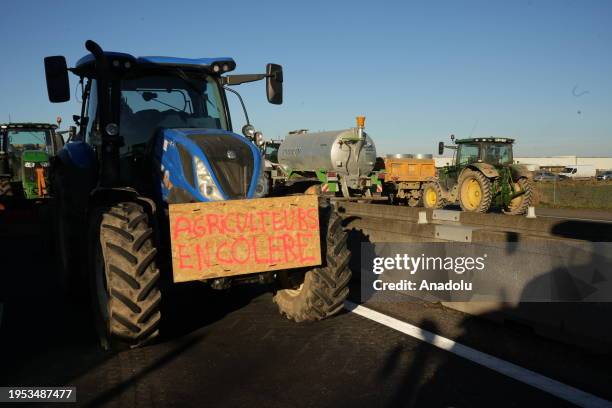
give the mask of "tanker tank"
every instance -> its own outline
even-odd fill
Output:
[[[300,131],[288,134],[279,147],[278,156],[279,164],[286,170],[297,172],[313,172],[317,171],[334,172],[341,177],[349,179],[366,176],[373,170],[376,160],[376,152],[374,141],[364,131],[360,139],[359,127],[335,131],[315,132]]]

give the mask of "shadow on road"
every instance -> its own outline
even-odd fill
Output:
[[[93,325],[89,301],[85,299],[75,300],[61,295],[49,228],[44,218],[41,222],[42,231],[29,231],[18,225],[10,225],[11,234],[0,234],[0,302],[3,306],[0,324],[0,381],[1,386],[16,385],[64,385],[103,364],[113,357],[113,353],[103,351],[99,346]],[[162,289],[162,317],[159,342],[174,341],[209,325],[235,310],[242,308],[266,289],[246,290],[238,288],[231,294],[216,291],[198,282],[166,285]],[[159,359],[145,371],[155,370],[198,339],[198,336]],[[3,229],[8,225],[0,224]]]

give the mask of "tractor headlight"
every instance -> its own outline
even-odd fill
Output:
[[[25,162],[24,165],[24,167],[29,168],[33,168],[35,167],[35,163],[33,162]]]
[[[217,201],[224,200],[224,198],[213,180],[206,166],[200,158],[194,156],[194,163],[196,171],[197,181],[199,190],[202,195],[206,198],[212,201]]]
[[[265,171],[265,162],[262,156],[260,163],[260,170],[258,179],[255,187],[254,196],[258,198],[265,197],[268,193],[268,185],[269,187],[268,177]]]

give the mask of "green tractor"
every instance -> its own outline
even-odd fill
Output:
[[[440,169],[437,179],[428,183],[424,188],[423,201],[426,208],[441,208],[447,205],[459,204],[463,211],[485,213],[493,206],[500,208],[505,214],[516,215],[526,213],[529,206],[533,205],[535,197],[535,189],[533,183],[533,173],[525,166],[513,163],[513,147],[514,139],[489,137],[485,138],[473,138],[456,140],[454,146],[446,146],[443,142],[439,142],[439,154],[443,153],[445,147],[455,150],[452,164]],[[455,140],[452,134],[450,140]]]
[[[54,130],[58,127],[54,124],[36,123],[12,123],[8,124],[0,124],[0,200],[15,199],[37,199],[49,197],[49,171],[50,159],[58,149],[58,143],[61,137]]]

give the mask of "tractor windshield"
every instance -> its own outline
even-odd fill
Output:
[[[197,79],[183,75],[177,76],[171,75],[157,74],[129,79],[122,79],[121,84],[120,123],[121,131],[127,147],[148,142],[158,128],[203,128],[228,130],[228,125],[224,105],[217,81],[209,76],[202,76]]]
[[[44,151],[50,154],[53,153],[49,151],[51,144],[51,136],[49,130],[38,130],[21,129],[17,130],[8,130],[8,153],[19,157],[25,150],[35,150]]]
[[[460,144],[459,147],[457,159],[457,163],[460,165],[464,165],[474,163],[478,161],[480,152],[479,151],[479,146],[476,144]]]
[[[272,144],[266,144],[264,153],[264,157],[274,163],[278,163],[278,156],[279,144],[275,144],[271,143]]]
[[[503,165],[512,164],[513,160],[512,153],[512,145],[506,143],[502,144],[486,143],[483,146],[483,159],[485,163],[496,165]]]

